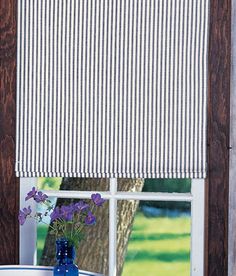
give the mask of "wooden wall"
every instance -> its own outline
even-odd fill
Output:
[[[236,0],[232,0],[232,5],[232,51],[231,55],[232,59],[231,66],[231,89],[230,108],[231,112],[230,117],[230,144],[231,148],[230,153],[230,163],[229,186],[229,254],[228,258],[229,270],[228,276],[236,276]]]
[[[208,179],[208,202],[207,206],[208,218],[207,229],[206,233],[208,237],[206,243],[207,243],[206,252],[206,275],[213,276],[227,276],[228,270],[228,206],[229,184],[229,133],[230,111],[230,71],[231,49],[231,0],[211,0],[210,15],[209,62],[208,81],[209,81],[208,112]]]
[[[15,134],[16,112],[16,6],[17,0],[0,0],[0,264],[13,264],[18,263],[18,258],[19,228],[17,219],[19,206],[19,181],[16,179],[14,170],[15,156]]]

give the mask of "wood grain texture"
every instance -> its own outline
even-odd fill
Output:
[[[230,71],[231,49],[231,0],[211,0],[209,51],[209,83],[208,118],[208,164],[209,168],[208,173],[208,196],[208,250],[207,255],[208,263],[208,267],[206,271],[206,275],[213,276],[226,276],[228,272],[228,203],[229,181],[229,132],[230,110]]]
[[[228,276],[235,276],[236,274],[236,224],[236,167],[236,1],[234,0],[232,2],[232,22],[231,26],[232,30],[231,32],[232,36],[231,41],[232,39],[231,62],[231,86],[230,109],[230,145],[232,148],[230,151],[230,161],[229,184],[229,245],[229,254],[228,258],[229,270]]]
[[[15,161],[15,133],[16,111],[16,28],[16,0],[0,0],[0,249],[0,264],[17,264],[19,260],[18,252],[19,246],[19,228],[17,219],[19,206],[19,182],[16,178],[14,165]]]

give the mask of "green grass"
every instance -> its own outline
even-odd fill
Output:
[[[176,218],[147,218],[140,213],[138,213],[135,218],[133,229],[130,239],[123,272],[122,276],[139,276],[143,275],[152,276],[190,276],[190,217]]]
[[[139,262],[141,261],[137,262],[133,262],[128,265],[126,265],[124,270],[122,276],[126,275],[133,276],[145,275],[146,276],[181,276],[190,275],[190,265],[183,265],[183,263],[179,262],[173,262],[168,264],[168,266],[166,263],[159,261],[161,262],[155,261],[157,262],[149,261],[145,261]]]
[[[135,218],[133,229],[130,239],[122,276],[144,276],[142,275],[151,276],[190,276],[190,217],[174,218],[147,218],[140,213],[138,213]],[[47,231],[46,227],[41,224],[38,228],[38,261],[41,256]]]

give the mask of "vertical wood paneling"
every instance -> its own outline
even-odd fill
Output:
[[[230,110],[230,72],[231,50],[231,0],[211,0],[210,27],[210,38],[209,49],[208,88],[209,92],[208,101],[208,158],[209,162],[208,175],[208,232],[208,248],[206,253],[208,260],[208,266],[206,270],[206,275],[213,276],[227,276],[228,270],[228,210],[229,176],[229,132]]]
[[[0,229],[1,233],[0,244],[0,264],[17,264],[19,256],[18,255],[19,227],[17,218],[19,206],[19,181],[15,176],[14,166],[15,160],[15,140],[16,118],[16,35],[16,15],[17,11],[16,0],[1,0],[0,3],[0,200]]]
[[[230,109],[230,144],[231,148],[230,153],[230,163],[229,184],[229,240],[228,244],[229,248],[229,254],[228,258],[229,270],[228,276],[232,276],[236,275],[236,230],[235,232],[236,226],[236,180],[235,182],[236,176],[236,1],[234,0],[232,2],[232,19],[231,24],[232,32],[231,30],[232,37],[232,41],[231,46],[232,44],[231,58],[232,56],[231,65],[231,86]]]

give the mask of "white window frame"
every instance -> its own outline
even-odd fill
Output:
[[[160,201],[166,201],[189,202],[191,203],[191,276],[204,276],[204,240],[205,190],[204,179],[195,179],[191,180],[191,193],[174,193],[142,192],[121,192],[117,191],[117,178],[110,178],[110,190],[106,192],[99,191],[103,198],[109,200],[109,276],[116,276],[116,253],[117,225],[117,200],[137,200]],[[20,264],[25,265],[36,265],[37,259],[37,226],[35,220],[28,220],[23,227],[20,228]],[[87,199],[91,197],[91,194],[98,191],[44,191],[51,197]],[[20,178],[20,206],[21,208],[25,206],[24,196],[32,187],[37,185],[37,178]],[[34,210],[35,206],[32,207]]]

